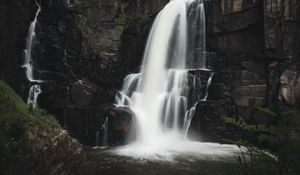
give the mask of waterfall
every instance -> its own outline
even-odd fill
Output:
[[[185,114],[183,125],[184,137],[187,138],[187,136],[191,123],[192,120],[196,110],[197,104],[198,106],[199,101],[197,102],[196,102],[194,106],[191,107]],[[208,91],[212,81],[214,73],[211,73],[206,86],[205,91],[205,95],[203,99],[200,100],[202,101],[206,101],[208,97]],[[193,87],[196,87],[196,85],[197,84],[193,83]]]
[[[209,88],[211,84],[214,74],[215,73],[211,73],[206,86],[205,92],[205,96],[203,100],[204,101],[206,101],[208,97],[209,94],[208,93]]]
[[[186,2],[181,0],[174,0],[169,3],[158,15],[154,23],[150,33],[144,55],[144,59],[142,69],[139,74],[131,74],[125,78],[123,89],[117,96],[117,105],[120,106],[128,105],[137,117],[138,129],[137,141],[144,143],[148,143],[155,142],[157,136],[161,135],[168,131],[172,131],[179,134],[180,130],[180,116],[184,115],[187,109],[187,97],[188,93],[187,74],[187,70],[185,70],[185,65],[187,34],[187,23],[186,8],[181,8],[186,6]],[[160,125],[163,119],[164,126]]]
[[[107,144],[108,136],[108,117],[106,117],[104,122],[102,126],[103,132],[102,144],[103,146],[107,146],[108,142]]]
[[[195,78],[191,84],[189,78],[189,71],[191,66],[194,68],[208,70],[205,54],[206,50],[205,31],[205,18],[204,5],[202,0],[171,0],[157,16],[150,32],[144,53],[143,60],[143,64],[140,73],[128,75],[124,80],[123,89],[116,96],[116,107],[124,106],[129,107],[134,113],[136,120],[136,133],[137,137],[134,143],[131,144],[124,152],[131,150],[130,155],[139,153],[144,154],[158,153],[167,154],[169,150],[178,151],[196,151],[201,147],[203,148],[202,152],[211,151],[211,145],[202,143],[200,144],[189,141],[186,137],[191,120],[196,108],[197,104],[190,104],[189,91],[197,86]],[[231,148],[213,145],[226,153],[223,149]],[[207,91],[212,79],[212,73],[205,91]],[[212,150],[213,154],[218,150]],[[193,53],[191,57],[189,52]],[[191,65],[192,64],[197,64],[197,66]],[[207,95],[204,98],[206,101]],[[201,99],[195,98],[199,101]]]
[[[38,96],[41,92],[41,90],[40,85],[35,85],[31,86],[31,87],[29,91],[28,99],[27,100],[27,104],[29,104],[33,106],[33,108],[35,108],[37,104],[37,100]]]
[[[184,123],[187,123],[184,118],[189,112],[190,116],[193,112],[189,110],[188,101],[189,92],[191,88],[188,79],[188,73],[186,61],[187,56],[188,44],[197,50],[200,45],[202,50],[205,50],[205,30],[202,29],[206,20],[202,20],[203,1],[173,0],[160,12],[155,20],[148,39],[145,51],[143,64],[141,72],[137,74],[130,74],[124,80],[123,90],[117,94],[116,99],[117,106],[126,106],[130,107],[137,117],[138,129],[137,141],[144,143],[148,143],[155,142],[158,137],[167,133],[171,133],[177,137],[180,137],[186,133],[186,127]],[[198,29],[197,25],[203,25],[200,30],[201,35],[200,39],[196,37],[197,32],[192,32],[193,36],[188,39],[188,30],[187,26],[192,26],[193,31]],[[203,64],[201,68],[206,68]],[[189,17],[193,15],[196,17]],[[192,19],[190,22],[188,19]]]
[[[102,135],[102,140],[101,145],[103,148],[107,146],[108,144],[108,117],[106,117],[101,127],[101,129],[96,132],[96,147],[100,146],[100,139]]]
[[[33,107],[35,107],[37,103],[37,99],[39,94],[42,92],[39,83],[43,82],[41,80],[37,79],[36,78],[34,73],[35,73],[34,65],[34,61],[32,58],[33,54],[33,50],[36,40],[36,32],[35,32],[38,21],[37,19],[39,14],[41,11],[41,6],[35,1],[38,8],[34,19],[31,23],[29,27],[28,34],[26,40],[26,47],[24,51],[24,55],[25,59],[24,64],[22,67],[25,68],[25,72],[28,80],[32,83],[34,83],[34,85],[32,85],[29,91],[27,103],[33,105]]]
[[[189,69],[205,70],[209,70],[208,67],[207,57],[206,46],[206,25],[205,12],[203,0],[198,0],[196,1],[189,1],[188,12],[188,41],[189,39],[188,46],[188,61],[187,59]]]

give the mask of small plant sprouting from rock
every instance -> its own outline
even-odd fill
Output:
[[[143,24],[145,23],[150,19],[145,16],[137,15],[129,15],[123,14],[125,15],[122,15],[116,18],[115,21],[116,26],[117,30],[122,31],[126,29],[129,25],[136,24]]]
[[[97,0],[81,0],[80,2],[80,6],[82,9],[83,10],[89,8],[97,7],[97,2],[98,4]]]
[[[87,34],[93,34],[95,29],[96,29],[96,25],[88,19],[89,18],[84,15],[78,15],[78,24],[80,29]]]

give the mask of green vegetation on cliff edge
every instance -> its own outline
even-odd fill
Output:
[[[33,109],[23,102],[23,100],[10,88],[4,82],[0,81],[0,170],[1,174],[41,174],[39,173],[48,174],[56,165],[52,161],[58,157],[52,153],[55,151],[62,151],[59,149],[64,149],[67,147],[58,148],[54,144],[59,144],[63,143],[69,146],[74,146],[71,142],[71,138],[64,134],[58,123],[53,116],[49,115],[46,111],[39,109]],[[65,155],[61,154],[60,161],[62,161]],[[56,164],[60,163],[58,160]],[[59,169],[54,171],[60,171]]]

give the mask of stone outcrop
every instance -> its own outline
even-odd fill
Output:
[[[281,74],[280,79],[280,83],[279,98],[284,101],[288,103],[287,104],[292,106],[296,103],[298,102],[299,104],[300,96],[300,79],[299,68],[298,70],[294,68],[292,69],[287,69]]]

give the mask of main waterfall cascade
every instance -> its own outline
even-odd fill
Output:
[[[212,143],[193,142],[188,140],[186,136],[198,101],[207,99],[207,91],[213,77],[213,73],[211,73],[206,89],[206,93],[203,97],[189,98],[190,93],[201,86],[201,80],[197,80],[188,72],[195,69],[205,71],[209,71],[206,59],[205,17],[204,4],[202,0],[171,0],[157,16],[150,32],[144,54],[142,67],[140,73],[135,74],[131,74],[125,77],[122,91],[117,94],[116,99],[116,106],[130,108],[135,115],[136,123],[136,140],[131,144],[118,151],[123,154],[142,156],[154,156],[159,157],[166,156],[170,156],[177,152],[193,153],[198,153],[202,155],[221,156],[230,155],[238,150],[236,146],[230,145],[223,145]]]
[[[39,83],[43,82],[42,81],[38,79],[36,79],[35,73],[36,71],[34,66],[35,60],[33,60],[33,49],[37,41],[36,36],[36,26],[38,22],[37,17],[38,19],[38,16],[41,11],[41,6],[35,1],[38,8],[34,19],[31,23],[29,27],[28,34],[26,40],[26,50],[25,48],[24,53],[25,61],[23,66],[25,69],[26,75],[28,80],[33,84],[30,89],[29,91],[27,103],[32,105],[34,108],[37,104],[38,95],[42,92]]]

